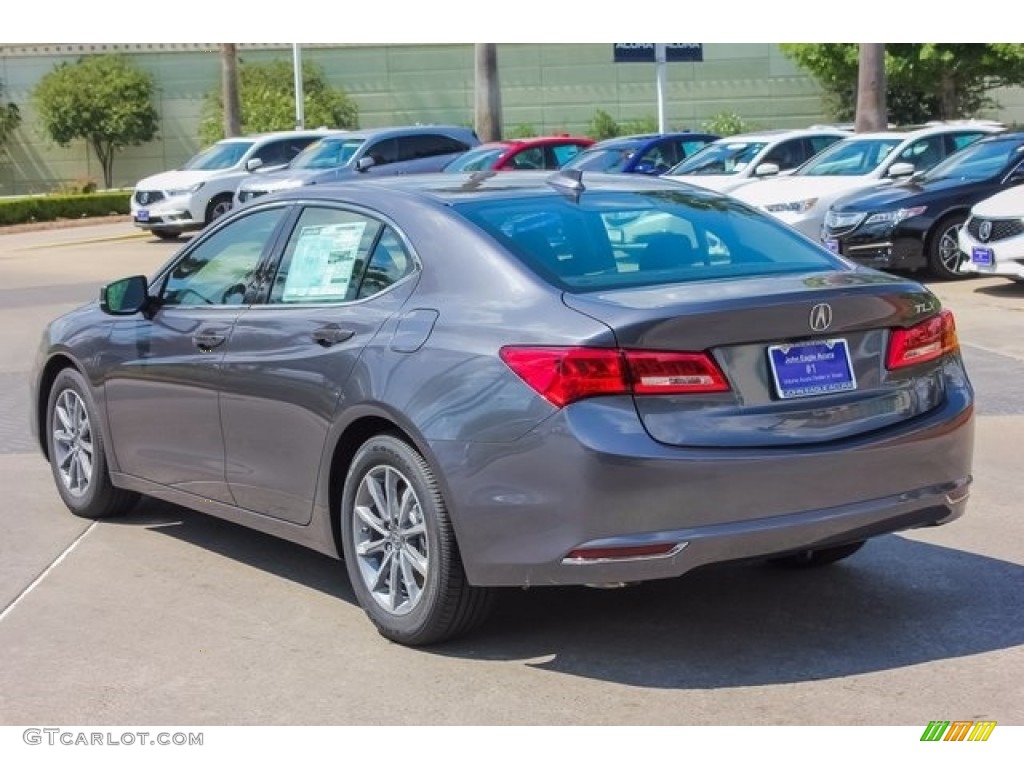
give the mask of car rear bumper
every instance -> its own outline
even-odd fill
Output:
[[[944,406],[901,425],[848,440],[791,449],[687,449],[658,444],[643,431],[629,398],[604,398],[574,403],[516,442],[508,444],[431,443],[450,499],[461,500],[450,509],[467,575],[477,585],[607,584],[675,577],[704,564],[767,556],[843,543],[889,532],[953,521],[964,512],[970,482],[973,445],[973,396],[965,378],[961,387],[950,386]],[[671,551],[655,556],[603,557],[590,561],[568,555],[575,550],[644,547],[672,543]]]

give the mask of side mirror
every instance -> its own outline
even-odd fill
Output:
[[[767,162],[758,165],[755,169],[753,175],[756,177],[766,177],[779,175],[781,170],[778,164]]]
[[[893,164],[888,170],[887,175],[894,178],[910,176],[915,173],[915,166],[911,163],[902,162]]]
[[[103,312],[112,315],[131,315],[144,310],[149,302],[147,278],[141,274],[112,282],[100,289],[100,307]]]
[[[372,156],[363,156],[356,162],[355,170],[362,173],[368,170],[376,164],[376,162]]]
[[[248,172],[256,171],[256,169],[261,168],[264,164],[262,159],[258,158],[251,158],[245,162],[245,167]]]

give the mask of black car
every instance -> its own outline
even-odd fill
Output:
[[[973,205],[1007,187],[1024,182],[1024,131],[985,138],[956,153],[929,171],[900,184],[875,187],[842,198],[832,205],[825,219],[822,238],[826,246],[854,261],[881,269],[917,270],[926,268],[936,277],[950,279],[966,276],[957,270],[961,259],[956,236]]]

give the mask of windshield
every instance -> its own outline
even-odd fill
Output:
[[[995,141],[971,145],[936,166],[922,177],[922,181],[932,181],[951,178],[973,181],[981,181],[992,177],[1000,173],[1010,164],[1024,158],[1024,141]]]
[[[585,150],[564,164],[561,168],[606,173],[621,173],[636,151],[635,146],[621,145],[616,147],[600,148],[593,148]]]
[[[741,142],[716,142],[706,146],[696,154],[680,163],[664,175],[734,175],[746,169],[757,154],[766,146],[766,142]]]
[[[229,168],[235,166],[252,146],[254,142],[232,141],[218,143],[194,156],[183,166],[183,170],[217,170]]]
[[[733,199],[681,191],[607,192],[583,192],[578,202],[561,195],[523,199],[479,200],[455,204],[454,209],[488,234],[542,278],[562,290],[581,293],[609,289],[670,284],[728,278],[844,270],[843,263],[786,225]]]
[[[863,139],[852,138],[840,141],[823,151],[802,168],[797,171],[795,175],[802,176],[865,176],[876,170],[885,160],[902,142],[902,137]]]
[[[364,143],[364,139],[358,138],[336,138],[326,137],[309,145],[293,159],[289,165],[290,169],[325,169],[339,167],[347,165],[360,146]]]
[[[444,172],[471,172],[491,169],[498,160],[507,150],[506,146],[490,147],[483,147],[466,152],[455,159],[444,168]]]

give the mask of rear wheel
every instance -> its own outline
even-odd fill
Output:
[[[491,605],[492,591],[468,585],[448,513],[433,472],[422,456],[407,443],[391,435],[378,435],[368,440],[355,455],[345,483],[341,507],[343,554],[357,600],[382,635],[406,646],[424,645],[448,640],[472,630],[485,619]]]
[[[68,367],[58,374],[49,395],[47,409],[46,431],[51,469],[61,498],[73,514],[85,518],[96,519],[118,515],[128,511],[138,499],[138,494],[114,487],[111,482],[104,452],[104,441],[96,411],[84,379],[78,371]]]
[[[798,569],[819,567],[831,564],[849,557],[859,551],[865,545],[864,540],[848,544],[812,550],[808,550],[772,559],[768,562],[781,567]]]
[[[929,272],[936,277],[944,280],[963,279],[971,275],[960,270],[963,256],[959,249],[958,237],[959,231],[966,221],[966,214],[953,214],[944,218],[937,223],[929,239],[927,247],[928,251],[927,255]]]

